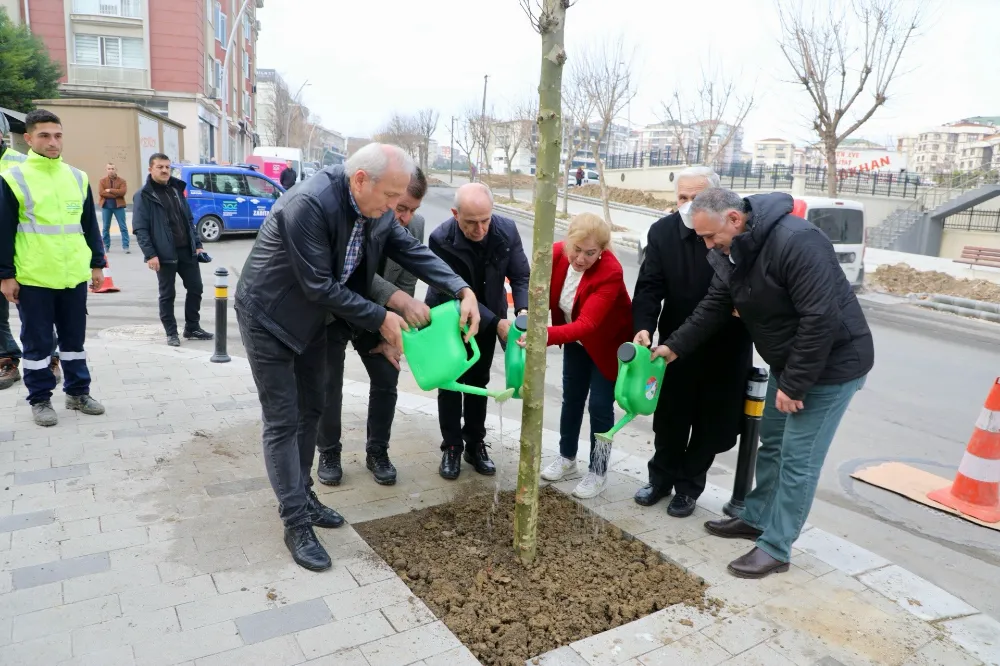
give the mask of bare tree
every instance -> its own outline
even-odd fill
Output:
[[[431,108],[427,108],[419,111],[416,116],[416,124],[421,140],[419,147],[419,157],[418,162],[422,169],[427,170],[429,159],[429,144],[437,128],[440,116],[439,112]]]
[[[564,125],[563,138],[566,142],[564,170],[562,185],[564,189],[563,204],[563,213],[568,216],[568,183],[573,162],[577,153],[590,139],[590,118],[593,114],[594,104],[593,100],[587,92],[581,67],[571,62],[568,74],[563,77],[562,104]]]
[[[897,0],[829,0],[825,11],[800,5],[793,7],[790,0],[777,0],[782,33],[780,47],[795,76],[795,82],[803,87],[815,106],[813,126],[824,146],[828,171],[828,196],[837,196],[836,151],[841,142],[863,125],[888,99],[888,89],[897,75],[900,62],[922,19],[920,10],[906,11]],[[848,127],[841,128],[842,120]],[[860,106],[852,111],[856,102]]]
[[[529,162],[536,165],[537,171],[537,164],[539,137],[538,126],[538,103],[537,94],[533,94],[519,102],[514,106],[513,117],[522,122],[523,148],[530,156]],[[532,179],[532,201],[534,200],[537,189],[537,179]]]
[[[601,144],[607,140],[609,154],[611,149],[609,130],[636,93],[631,74],[633,52],[627,52],[623,37],[608,41],[585,53],[582,59],[582,79],[584,91],[593,103],[597,132],[591,136],[593,156],[599,173],[604,216],[607,223],[612,224],[609,205],[609,191],[604,172],[604,163],[600,154]]]
[[[271,107],[269,114],[261,114],[264,118],[262,130],[266,144],[274,146],[293,146],[298,145],[295,140],[303,138],[307,115],[302,112],[301,91],[298,98],[294,98],[282,76],[275,76],[271,89],[271,94],[261,102]]]
[[[685,130],[689,130],[697,138],[696,151],[697,159],[701,164],[712,165],[720,161],[745,121],[755,103],[753,87],[748,92],[741,89],[739,82],[743,77],[729,78],[722,69],[702,66],[700,79],[693,90],[675,89],[670,100],[662,103],[662,122],[673,130],[679,148],[687,151]]]
[[[518,153],[525,145],[526,136],[531,130],[527,122],[516,118],[502,123],[497,123],[494,128],[496,147],[502,151],[508,178],[509,198],[513,200],[514,178],[513,161]]]
[[[493,124],[492,113],[488,110],[485,119],[479,106],[471,103],[462,113],[460,122],[455,132],[455,143],[466,155],[471,165],[476,165],[478,156],[487,152],[493,135]],[[490,159],[487,154],[484,164],[479,165],[481,171],[490,171]]]
[[[414,159],[418,159],[423,141],[417,117],[405,116],[394,112],[389,120],[373,137],[376,142],[397,145],[411,155]]]

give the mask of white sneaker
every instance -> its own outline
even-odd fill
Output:
[[[541,472],[541,479],[554,482],[559,481],[565,476],[576,472],[577,464],[575,459],[569,459],[559,456]]]
[[[605,488],[607,484],[606,476],[602,477],[593,472],[588,472],[572,492],[573,495],[582,499],[588,499],[598,496]]]

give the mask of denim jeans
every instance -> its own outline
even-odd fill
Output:
[[[12,359],[17,364],[21,356],[21,350],[12,334],[9,319],[10,303],[0,295],[1,300],[0,305],[0,358]]]
[[[262,408],[264,461],[268,477],[279,503],[279,516],[287,528],[310,524],[307,508],[308,492],[312,485],[311,472],[315,450],[317,429],[323,406],[323,384],[325,365],[325,337],[320,335],[308,345],[303,354],[298,355],[247,314],[238,309],[237,317],[243,342]]]
[[[866,377],[831,385],[816,385],[803,396],[804,409],[794,414],[784,414],[775,408],[775,398],[778,390],[777,381],[772,373],[768,385],[756,466],[756,485],[748,495],[741,516],[744,522],[764,532],[756,541],[756,546],[782,562],[790,561],[792,545],[799,535],[811,508],[823,463],[841,420],[855,394],[864,386]]]
[[[614,426],[614,383],[603,376],[583,346],[575,342],[564,345],[563,354],[563,399],[560,420],[560,456],[569,459],[576,459],[584,410],[589,398],[591,457],[589,470],[601,476],[605,476],[607,469],[607,460],[593,460],[596,444],[595,433],[604,433]]]
[[[55,335],[53,325],[57,331],[60,350],[60,363],[64,372],[64,391],[71,396],[89,395],[91,379],[84,349],[86,330],[88,284],[82,283],[73,289],[53,289],[21,285],[18,306],[21,323],[21,342],[25,350],[21,365],[24,383],[28,391],[27,401],[31,404],[49,401],[57,383],[50,366],[52,360]]]
[[[366,331],[356,336],[344,322],[335,321],[326,328],[326,373],[325,402],[316,445],[320,452],[341,452],[343,386],[345,355],[347,342],[351,340],[369,375],[370,387],[367,416],[366,453],[381,453],[388,449],[396,403],[399,372],[383,355],[368,353],[381,342],[380,335]]]
[[[103,219],[103,239],[105,250],[110,250],[111,246],[110,239],[110,227],[112,215],[117,221],[121,237],[121,242],[124,250],[129,249],[129,234],[126,222],[126,209],[124,208],[101,208]]]

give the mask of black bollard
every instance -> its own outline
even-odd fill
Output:
[[[215,351],[210,360],[214,363],[229,363],[231,359],[227,352],[227,327],[228,305],[228,270],[222,266],[215,270],[215,298],[216,308],[215,331]]]
[[[722,509],[728,517],[738,517],[745,504],[745,499],[753,484],[761,423],[767,389],[769,374],[765,368],[753,367],[748,379],[745,397],[743,427],[739,443],[737,467],[731,500]]]

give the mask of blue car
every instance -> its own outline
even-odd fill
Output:
[[[274,203],[285,191],[278,183],[261,174],[251,165],[222,166],[207,164],[174,164],[172,168],[172,175],[186,183],[186,196],[191,208],[197,229],[203,242],[214,242],[219,240],[223,234],[233,232],[252,232],[258,230],[268,215]]]

